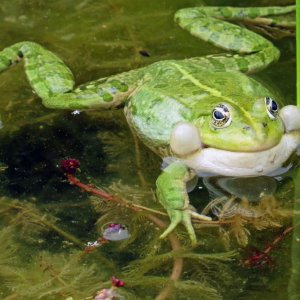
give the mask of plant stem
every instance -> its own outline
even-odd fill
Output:
[[[70,184],[76,185],[84,191],[92,194],[99,197],[122,205],[130,209],[137,211],[145,211],[159,215],[164,216],[168,216],[166,213],[153,209],[133,203],[123,198],[122,198],[115,196],[110,195],[103,191],[98,188],[95,188],[89,185],[83,183],[72,174],[66,174],[68,180]],[[231,222],[217,221],[206,221],[194,219],[193,222],[198,223],[204,224],[210,226],[217,226],[221,224],[226,224]]]
[[[269,254],[280,241],[288,234],[293,230],[293,227],[291,226],[287,228],[279,235],[278,235],[266,249],[251,257],[244,261],[244,266],[250,266],[250,267],[262,261],[266,258],[268,258]]]
[[[159,293],[155,299],[156,300],[163,300],[168,299],[172,292],[174,284],[174,281],[180,280],[179,279],[182,273],[183,267],[183,258],[174,258],[172,272],[169,278],[171,282]],[[181,249],[181,244],[180,242],[174,233],[170,233],[168,236],[169,242],[170,240],[171,247],[173,251],[177,251]],[[149,213],[146,217],[151,221],[161,228],[167,228],[166,224],[155,216],[150,214]]]
[[[97,188],[92,187],[83,183],[71,174],[67,174],[67,178],[71,185],[72,184],[73,184],[77,186],[86,192],[90,193],[94,195],[119,204],[136,211],[142,211],[142,210],[161,215],[166,216],[167,216],[167,214],[162,212],[139,205],[131,203],[130,201],[114,196],[112,196],[101,190]]]

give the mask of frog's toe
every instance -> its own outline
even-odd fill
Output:
[[[193,213],[193,211],[189,210],[185,210],[182,217],[182,222],[186,229],[192,244],[195,245],[197,242],[197,240],[193,225],[192,224],[191,217]]]
[[[196,213],[195,211],[188,209],[184,210],[172,210],[172,212],[169,212],[171,222],[167,229],[161,234],[160,238],[163,239],[167,237],[177,226],[178,224],[182,222],[186,229],[192,244],[196,244],[197,240],[193,225],[191,220],[192,216],[198,219],[207,221],[212,219],[210,217]]]
[[[169,210],[169,216],[171,221],[169,225],[165,231],[160,235],[160,239],[163,239],[167,237],[177,226],[182,220],[182,211],[178,210],[173,210],[170,212]]]
[[[200,214],[196,212],[192,209],[186,209],[182,214],[182,222],[185,227],[187,231],[192,244],[195,245],[197,242],[197,240],[194,228],[192,222],[192,217],[196,218],[200,220],[206,221],[210,221],[211,219],[210,217],[203,215]]]
[[[211,217],[201,214],[198,213],[194,211],[191,211],[191,213],[192,217],[193,217],[199,220],[207,221],[211,221],[212,219]]]

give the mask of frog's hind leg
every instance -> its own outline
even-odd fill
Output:
[[[284,15],[295,11],[295,6],[289,6],[285,7],[251,7],[247,8],[221,7],[201,7],[182,9],[175,14],[175,21],[183,28],[187,30],[193,35],[218,47],[238,54],[230,54],[202,57],[192,59],[195,63],[199,62],[202,66],[213,67],[214,69],[235,70],[251,73],[258,71],[266,67],[271,63],[279,58],[279,51],[272,43],[263,37],[243,27],[227,22],[228,21],[238,22],[247,21],[257,22],[261,21],[267,23],[271,26],[278,26],[285,25],[283,20],[282,25],[275,17],[279,15]]]
[[[40,45],[32,42],[20,42],[4,49],[0,53],[0,72],[10,67],[23,60],[25,64],[25,70],[28,80],[34,91],[42,100],[44,105],[49,108],[62,109],[75,109],[104,108],[110,108],[116,106],[125,100],[134,89],[130,85],[137,80],[137,72],[132,71],[95,81],[78,87],[77,89],[73,90],[74,84],[73,74],[60,58]]]
[[[64,93],[71,91],[74,85],[74,81],[72,73],[66,65],[54,54],[35,43],[26,41],[18,43],[6,48],[0,52],[0,72],[24,60],[26,74],[29,81],[36,94],[43,99],[48,98],[55,94]]]

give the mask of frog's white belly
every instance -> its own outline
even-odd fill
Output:
[[[204,148],[188,159],[184,160],[187,165],[201,175],[210,174],[214,174],[226,176],[254,176],[267,175],[272,173],[283,165],[294,151],[296,150],[300,143],[300,132],[299,130],[285,133],[280,142],[272,148],[258,152],[233,152],[212,148]]]

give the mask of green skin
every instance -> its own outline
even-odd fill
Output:
[[[243,73],[253,73],[263,69],[279,58],[279,52],[270,41],[246,29],[225,21],[245,21],[255,23],[261,22],[278,27],[294,27],[281,17],[295,11],[295,6],[281,7],[240,8],[222,7],[205,7],[182,9],[175,14],[175,21],[194,36],[236,54],[229,54],[192,58],[179,61],[173,60],[157,62],[146,67],[100,79],[80,86],[74,89],[74,80],[71,72],[61,59],[38,44],[31,42],[20,42],[4,49],[0,54],[0,71],[4,70],[24,59],[26,75],[33,89],[47,108],[78,110],[87,109],[109,109],[125,103],[125,112],[129,124],[145,144],[162,156],[171,155],[170,138],[175,125],[182,121],[197,127],[203,144],[213,149],[221,149],[232,152],[258,152],[269,149],[278,144],[284,134],[284,126],[281,118],[271,119],[266,112],[265,96],[272,97],[272,93],[261,84]],[[196,239],[190,216],[197,215],[189,206],[189,201],[186,189],[186,183],[194,174],[189,166],[179,159],[166,167],[157,180],[157,194],[160,201],[170,215],[171,223],[161,237],[166,237],[181,221],[185,226],[193,243]],[[233,122],[225,128],[216,129],[212,124],[212,111],[219,103],[228,105]],[[245,130],[246,126],[252,130]]]

